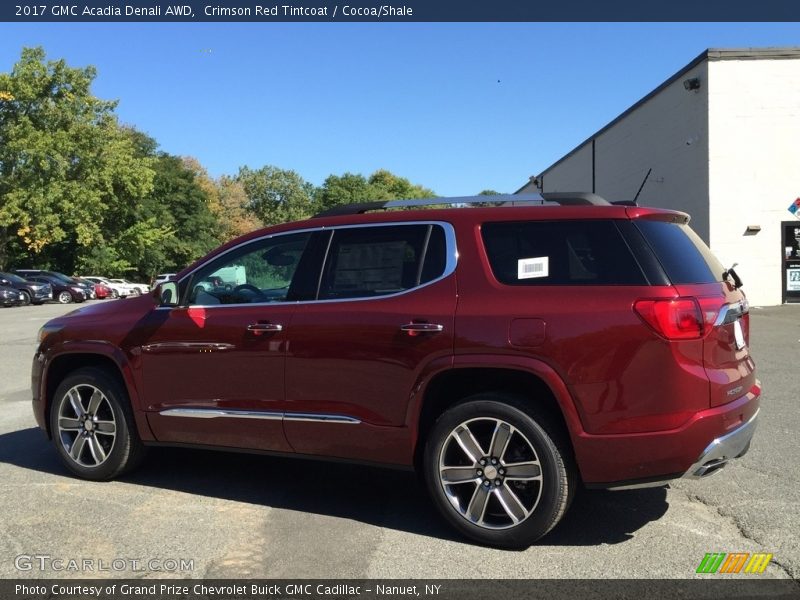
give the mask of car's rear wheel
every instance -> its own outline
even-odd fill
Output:
[[[427,442],[424,457],[425,481],[437,508],[455,528],[471,539],[489,545],[507,548],[525,548],[549,532],[559,521],[565,512],[573,495],[577,480],[568,443],[555,421],[545,413],[537,414],[518,396],[502,394],[482,394],[469,398],[443,413],[434,425]]]
[[[32,298],[30,293],[26,290],[21,290],[22,300],[21,304],[25,306],[27,306],[31,304]]]
[[[110,479],[136,466],[144,455],[144,447],[138,435],[126,392],[119,382],[105,371],[95,368],[83,368],[66,377],[57,388],[53,398],[50,414],[50,423],[53,440],[58,453],[65,465],[74,473],[83,478],[95,480],[105,480]]]
[[[62,304],[67,304],[73,301],[73,298],[70,292],[66,291],[61,291],[63,292],[58,293],[57,298],[58,302]]]

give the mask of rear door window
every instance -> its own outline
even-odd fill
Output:
[[[441,226],[430,224],[409,224],[411,225],[373,226],[338,229],[334,231],[321,281],[318,298],[322,300],[377,297],[401,292],[420,286],[444,274],[446,260],[445,239]]]
[[[481,229],[483,240],[493,273],[499,282],[509,285],[643,285],[647,283],[644,275],[614,222],[593,220],[595,221],[546,221],[485,223]]]

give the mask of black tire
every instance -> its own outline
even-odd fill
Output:
[[[71,293],[67,291],[63,291],[56,294],[56,299],[59,303],[63,304],[67,304],[73,302],[73,297]]]
[[[130,291],[130,295],[134,297],[137,297],[141,295],[141,290],[140,292],[139,288],[132,288]]]
[[[21,305],[26,306],[30,305],[32,300],[32,297],[29,291],[22,289],[24,290],[20,290],[21,294],[22,294],[23,298]]]
[[[115,299],[119,298],[119,294],[117,290],[116,289],[112,289],[110,294],[112,299]]]
[[[118,380],[102,369],[88,367],[77,370],[65,378],[57,388],[51,401],[50,424],[54,444],[61,459],[70,471],[82,478],[92,480],[108,480],[134,468],[141,462],[146,450],[139,437],[127,393]],[[75,409],[74,399],[77,393],[84,415]],[[103,396],[93,408],[96,391]],[[110,431],[109,422],[113,422],[113,437]],[[91,420],[93,425],[86,425],[86,420]]]
[[[511,549],[525,549],[552,530],[566,512],[577,486],[577,474],[568,438],[561,425],[545,411],[538,410],[531,405],[533,401],[509,394],[485,393],[468,398],[444,412],[435,423],[426,442],[423,467],[425,483],[435,504],[446,520],[465,536],[482,544]],[[455,435],[468,436],[479,445],[472,453],[483,455],[474,461]],[[493,444],[502,451],[492,452]],[[452,483],[461,477],[464,482]]]

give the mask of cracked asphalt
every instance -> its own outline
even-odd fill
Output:
[[[770,552],[775,556],[763,577],[797,579],[800,569],[800,520],[798,375],[800,371],[800,305],[752,309],[751,346],[764,391],[760,424],[749,455],[704,481],[681,480],[667,487],[625,492],[581,491],[561,525],[539,544],[519,553],[478,547],[455,537],[439,519],[412,473],[291,459],[172,449],[155,449],[140,469],[122,480],[104,483],[84,482],[69,476],[32,420],[28,374],[39,325],[72,307],[49,306],[0,309],[0,492],[0,577],[201,577],[362,578],[694,578],[696,567],[706,552]],[[137,569],[148,560],[186,559],[193,562],[187,571]],[[50,559],[86,559],[93,561],[94,573],[54,569]],[[43,570],[35,559],[28,570],[19,571],[19,556],[48,556]],[[111,567],[114,559],[126,562],[120,571]]]

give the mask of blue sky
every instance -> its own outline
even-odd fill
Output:
[[[0,71],[9,71],[23,46],[43,45],[50,58],[65,58],[72,66],[94,65],[99,69],[94,94],[106,99],[119,99],[118,117],[155,137],[166,152],[197,157],[214,176],[236,173],[242,164],[256,168],[268,164],[295,170],[316,185],[329,174],[348,171],[368,174],[383,167],[435,190],[440,195],[468,195],[489,188],[510,193],[579,143],[709,47],[787,46],[800,44],[800,24],[444,24],[304,24],[127,24],[4,24],[0,24]]]

